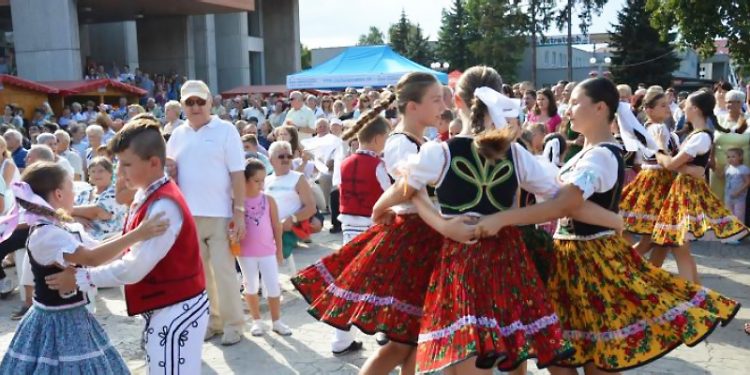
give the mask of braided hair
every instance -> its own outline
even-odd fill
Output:
[[[514,130],[509,127],[502,129],[485,129],[485,118],[489,115],[487,106],[480,100],[474,96],[474,91],[481,87],[488,87],[498,92],[502,91],[502,78],[495,69],[485,66],[476,66],[466,70],[457,82],[457,93],[464,103],[470,106],[470,119],[469,124],[472,132],[475,136],[474,142],[480,154],[490,160],[498,160],[504,157],[515,138]]]

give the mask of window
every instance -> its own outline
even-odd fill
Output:
[[[549,65],[549,51],[545,51],[544,58],[544,65],[547,66]]]
[[[556,52],[552,52],[552,64],[553,66],[557,66],[557,54]]]
[[[262,26],[260,16],[260,9],[256,9],[255,11],[247,12],[248,24],[248,36],[255,37],[262,37],[262,33],[261,30]]]

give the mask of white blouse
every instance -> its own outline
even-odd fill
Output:
[[[418,152],[417,145],[413,142],[404,134],[393,134],[388,137],[384,149],[384,154],[383,159],[385,163],[385,167],[389,175],[396,179],[401,175],[406,162],[410,155],[416,155]],[[397,214],[416,213],[416,209],[411,202],[397,205],[392,208]],[[426,147],[424,143],[421,147]]]
[[[35,228],[29,236],[28,243],[28,248],[34,260],[41,265],[48,265],[57,264],[63,267],[70,265],[64,260],[64,255],[75,253],[79,247],[90,249],[96,246],[98,242],[88,235],[84,230],[82,225],[77,223],[53,224],[49,221],[47,225],[43,225]]]
[[[611,190],[617,182],[618,178],[618,161],[615,155],[609,149],[595,145],[582,150],[573,157],[562,167],[558,177],[559,181],[563,184],[572,184],[580,188],[583,193],[583,198],[588,199],[595,193],[602,193]],[[608,143],[620,147],[618,143]]]
[[[683,152],[693,157],[705,154],[709,152],[712,146],[712,142],[711,138],[707,133],[703,132],[699,132],[690,135],[685,141],[680,148],[680,152]]]
[[[420,189],[427,185],[440,186],[450,166],[451,157],[449,148],[445,142],[429,142],[422,146],[420,152],[414,157],[409,158],[405,169],[408,170],[407,183],[415,189]],[[554,169],[546,166],[539,160],[520,145],[513,143],[511,145],[515,170],[519,186],[523,189],[544,199],[549,199],[557,193],[559,187],[555,180]]]
[[[545,159],[549,161],[556,166],[562,166],[560,152],[561,148],[560,139],[558,138],[553,138],[545,143],[544,148],[542,154]]]

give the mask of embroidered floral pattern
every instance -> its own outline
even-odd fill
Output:
[[[709,188],[705,180],[681,174],[674,181],[662,206],[655,224],[652,236],[653,242],[660,245],[675,246],[682,246],[688,239],[702,237],[707,231],[713,231],[717,238],[721,239],[742,237],[748,234],[748,228],[725,207]]]
[[[640,257],[620,236],[587,241],[556,241],[556,260],[548,287],[563,329],[563,335],[575,347],[575,355],[561,363],[567,366],[580,366],[590,361],[605,371],[621,371],[644,365],[662,356],[683,343],[691,346],[701,341],[719,324],[726,324],[740,308],[736,302],[708,289],[686,281],[663,270],[654,267]]]
[[[506,371],[515,368],[520,363],[532,357],[538,357],[539,366],[544,367],[570,354],[571,346],[562,338],[562,330],[555,312],[518,229],[512,227],[504,229],[495,237],[484,239],[474,244],[463,244],[445,239],[440,251],[441,256],[430,281],[425,303],[417,351],[417,371],[422,372],[434,372],[468,359],[475,361],[476,367],[487,368],[497,367]]]
[[[392,341],[416,344],[427,285],[442,243],[442,237],[415,215],[398,216],[393,226],[376,225],[356,237],[337,252],[300,271],[291,281],[310,304],[309,313],[319,320],[338,328],[347,329],[353,325],[366,333],[384,332]]]
[[[674,173],[665,169],[644,169],[639,172],[634,181],[627,185],[623,188],[620,206],[620,213],[623,217],[625,225],[625,229],[630,232],[643,235],[651,235],[657,218],[675,177]]]

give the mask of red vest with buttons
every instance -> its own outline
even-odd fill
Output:
[[[177,204],[180,209],[183,220],[182,227],[174,243],[168,252],[142,280],[134,284],[124,286],[128,314],[132,316],[173,305],[199,295],[205,290],[205,280],[203,266],[201,259],[196,226],[188,207],[175,182],[169,181],[152,193],[135,213],[130,213],[133,217],[128,220],[124,232],[132,231],[145,219],[148,209],[153,202],[162,198],[170,199]]]
[[[376,177],[376,170],[378,166],[383,161],[378,157],[363,153],[356,153],[344,159],[341,165],[340,202],[340,213],[348,215],[371,217],[373,206],[383,193],[381,186]]]

